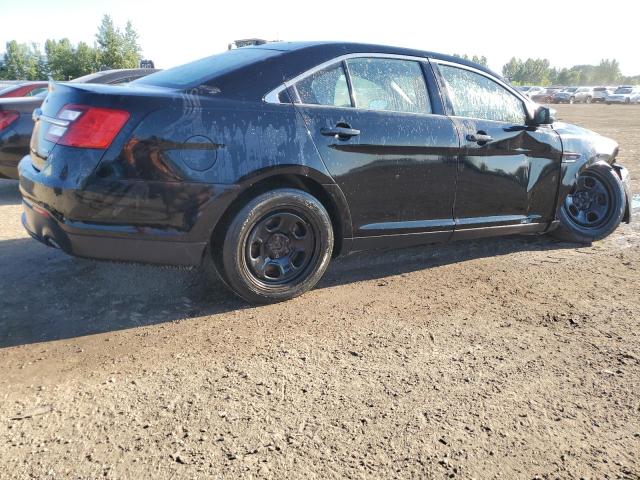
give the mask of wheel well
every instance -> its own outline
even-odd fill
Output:
[[[327,211],[330,217],[334,234],[334,244],[333,257],[339,255],[342,248],[343,238],[343,228],[337,206],[321,184],[305,176],[293,174],[278,174],[259,181],[246,188],[229,206],[215,226],[211,236],[212,252],[220,251],[226,229],[236,214],[248,201],[265,192],[280,188],[294,188],[307,192],[319,200]]]

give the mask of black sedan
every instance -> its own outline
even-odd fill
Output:
[[[33,128],[32,112],[41,105],[47,92],[47,82],[30,82],[23,87],[38,85],[37,89],[25,91],[20,84],[9,88],[12,97],[16,97],[15,92],[21,93],[22,97],[14,98],[0,98],[0,178],[18,179],[17,165],[21,158],[29,153],[29,142]],[[153,69],[119,69],[98,72],[71,80],[72,83],[119,84],[129,82],[157,71]]]
[[[452,56],[384,46],[341,43],[272,43],[233,50],[145,77],[126,86],[56,84],[37,116],[30,152],[20,163],[20,188],[24,201],[23,225],[34,238],[74,255],[102,259],[181,265],[201,265],[216,271],[232,290],[250,302],[273,302],[291,298],[313,287],[322,276],[332,256],[375,247],[402,246],[508,234],[554,234],[569,241],[590,242],[605,237],[630,216],[627,171],[615,161],[619,146],[612,140],[575,126],[555,122],[549,109],[533,103],[486,68]]]

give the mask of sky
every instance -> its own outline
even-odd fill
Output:
[[[166,68],[224,51],[231,40],[252,37],[285,40],[338,40],[385,44],[438,52],[488,56],[490,68],[499,71],[512,56],[546,58],[556,67],[568,67],[578,64],[596,64],[603,58],[618,58],[623,75],[640,75],[640,1],[634,0],[593,3],[584,1],[502,2],[494,0],[474,1],[373,1],[350,0],[281,2],[246,0],[239,1],[181,0],[176,2],[123,0],[0,0],[0,52],[8,40],[39,43],[43,47],[46,38],[69,38],[74,44],[82,40],[92,45],[102,16],[108,13],[121,28],[130,19],[139,34],[144,58],[153,59],[157,68]]]

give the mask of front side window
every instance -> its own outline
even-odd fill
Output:
[[[365,109],[415,113],[431,113],[430,101],[421,67],[418,62],[392,59],[374,58],[358,58],[346,60],[352,85],[356,107]]]
[[[304,104],[333,106],[340,107],[351,107],[351,103],[348,86],[342,62],[319,71],[299,81],[295,85],[300,101]]]
[[[440,64],[439,68],[445,81],[447,90],[453,106],[455,116],[496,121],[521,125],[525,123],[525,114],[523,102],[499,84],[484,76],[465,69]]]

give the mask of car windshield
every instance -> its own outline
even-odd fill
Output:
[[[532,87],[530,86],[520,86],[516,88],[522,92],[526,92],[529,91]]]
[[[618,94],[627,94],[632,92],[632,88],[630,87],[620,87],[616,89],[615,93]]]
[[[244,47],[227,51],[223,53],[204,58],[182,65],[161,71],[137,80],[131,83],[182,89],[197,86],[209,80],[255,62],[279,55],[280,51],[257,48]]]

